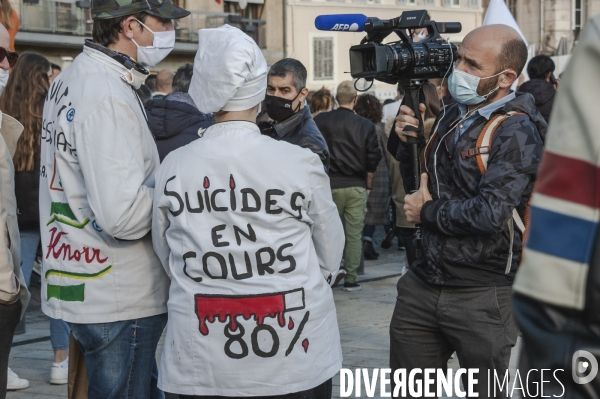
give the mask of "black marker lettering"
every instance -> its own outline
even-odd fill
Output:
[[[206,275],[212,279],[226,279],[228,274],[226,262],[225,258],[221,255],[215,252],[208,252],[203,255],[202,261],[203,265],[203,269]],[[219,263],[221,271],[221,276],[213,276],[210,272],[208,268],[208,258],[214,257]]]
[[[184,263],[183,271],[186,276],[196,282],[200,282],[202,281],[202,277],[193,277],[188,274],[186,260],[189,258],[196,258],[196,253],[192,251],[189,251],[183,255],[183,259]]]
[[[193,213],[202,213],[204,209],[204,207],[201,192],[197,191],[198,204],[198,208],[192,208],[189,201],[188,193],[186,191],[185,196],[185,201],[188,212]]]
[[[223,192],[223,193],[227,191],[223,189],[216,189],[211,195],[211,204],[214,211],[218,211],[223,212],[228,210],[228,208],[226,207],[218,207],[216,204],[216,195],[219,193]]]
[[[230,245],[230,243],[226,241],[220,242],[219,241],[220,238],[222,238],[222,234],[218,234],[218,231],[223,231],[226,227],[225,223],[220,225],[216,226],[211,231],[212,242],[215,247],[225,247]]]
[[[303,206],[295,204],[298,197],[305,199],[305,197],[302,193],[298,192],[294,192],[291,196],[290,203],[292,209],[298,212],[298,214],[297,218],[300,219],[302,218],[302,213],[301,211]]]
[[[294,246],[292,245],[294,244],[289,243],[282,245],[278,250],[277,254],[277,258],[280,262],[284,262],[286,261],[290,263],[289,267],[283,270],[279,271],[279,273],[283,273],[283,274],[291,272],[295,270],[296,266],[296,262],[293,256],[289,255],[285,256],[282,253],[284,249]]]
[[[247,252],[244,252],[245,263],[246,267],[246,273],[238,274],[237,271],[233,255],[229,253],[229,261],[232,274],[233,278],[236,280],[241,280],[249,278],[253,276],[251,264],[249,256]]]
[[[175,217],[179,216],[183,211],[184,209],[184,205],[183,200],[180,195],[176,192],[167,190],[167,183],[176,178],[176,175],[175,175],[170,178],[169,178],[165,184],[164,191],[164,195],[172,197],[175,197],[179,204],[179,209],[175,211],[170,210],[169,208],[170,213]]]
[[[276,200],[272,200],[271,197],[276,195],[279,196],[283,196],[285,193],[281,190],[275,189],[271,189],[266,191],[266,212],[269,214],[279,214],[283,211],[281,208],[275,209],[270,208],[275,205],[276,205],[277,201]]]
[[[240,190],[242,194],[242,203],[243,205],[241,211],[244,212],[257,212],[260,210],[261,204],[260,198],[256,192],[256,191],[250,188],[245,188]],[[248,195],[251,195],[254,199],[255,203],[255,207],[250,207],[248,203]]]
[[[257,268],[259,275],[264,275],[266,271],[269,275],[274,273],[274,270],[270,267],[274,264],[275,258],[275,254],[273,250],[269,247],[260,248],[256,253]],[[262,253],[266,253],[269,255],[269,259],[267,262],[263,262],[262,257]]]
[[[238,227],[234,225],[233,227],[236,238],[236,243],[237,241],[238,246],[241,245],[241,239],[240,235],[242,235],[247,239],[253,242],[256,242],[256,236],[255,232],[250,224],[247,225],[248,231],[246,234],[243,230]]]

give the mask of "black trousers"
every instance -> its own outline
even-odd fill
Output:
[[[19,322],[22,306],[20,299],[17,302],[7,305],[0,304],[0,399],[5,399],[6,395],[7,381],[7,375],[8,361],[15,329]]]
[[[456,351],[461,368],[478,368],[476,391],[480,398],[504,397],[497,389],[497,395],[488,393],[488,369],[493,382],[494,370],[501,379],[508,370],[511,348],[517,343],[518,329],[513,316],[511,302],[511,287],[445,287],[426,283],[411,271],[399,279],[397,286],[398,295],[390,327],[390,366],[392,370],[406,369],[407,376],[412,369],[421,368],[447,369],[447,362],[454,351]],[[463,386],[467,387],[467,379],[463,378]]]
[[[332,395],[332,379],[329,379],[322,384],[314,388],[305,391],[283,395],[254,397],[251,399],[330,399]],[[212,396],[192,396],[180,395],[180,399],[236,399],[236,397]]]

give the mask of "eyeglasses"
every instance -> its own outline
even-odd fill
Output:
[[[2,47],[0,47],[0,62],[4,60],[4,58],[6,58],[8,62],[10,67],[13,67],[16,63],[18,59],[18,53],[9,51]]]

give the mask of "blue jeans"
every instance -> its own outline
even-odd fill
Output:
[[[33,266],[40,241],[40,233],[39,229],[34,229],[32,230],[26,230],[20,231],[20,246],[22,263],[21,268],[23,272],[27,286],[29,287]]]
[[[50,318],[50,337],[51,343],[53,350],[64,350],[69,348],[69,344],[70,328],[68,324],[62,320],[54,319]]]
[[[158,342],[167,322],[167,314],[154,316],[132,320],[94,324],[83,324],[69,323],[74,336],[85,358],[88,378],[88,399],[164,399],[164,393],[157,388],[158,375],[155,357],[155,353]]]

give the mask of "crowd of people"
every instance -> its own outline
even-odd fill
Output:
[[[346,293],[362,289],[356,278],[362,260],[377,260],[376,226],[384,227],[383,248],[389,248],[396,237],[407,267],[397,285],[398,297],[390,325],[390,369],[444,369],[454,351],[462,367],[505,373],[520,325],[527,325],[523,361],[540,368],[540,348],[534,345],[539,326],[532,320],[531,309],[557,304],[539,282],[541,269],[526,262],[526,271],[518,280],[518,321],[512,309],[512,287],[522,255],[538,169],[542,163],[542,194],[552,195],[552,166],[541,159],[553,102],[560,83],[550,57],[536,56],[526,65],[530,80],[512,91],[527,62],[527,48],[516,30],[502,24],[478,28],[464,37],[451,75],[423,84],[423,103],[419,105],[426,143],[422,152],[423,176],[416,182],[406,126],[421,124],[414,111],[402,103],[404,92],[399,85],[396,98],[382,102],[371,93],[360,94],[352,81],[341,82],[333,93],[325,88],[309,92],[305,65],[288,57],[268,67],[262,52],[250,37],[232,26],[199,30],[199,47],[193,63],[152,75],[146,70],[162,61],[174,46],[174,21],[190,13],[168,1],[92,0],[93,37],[65,72],[37,53],[14,53],[14,14],[0,2],[0,68],[8,77],[0,98],[0,225],[0,318],[0,399],[8,389],[23,389],[29,385],[7,367],[12,337],[27,306],[32,273],[40,263],[42,309],[49,317],[54,358],[50,383],[84,380],[72,398],[164,398],[164,391],[185,398],[231,398],[238,397],[326,399],[332,397],[332,379],[342,366],[342,354],[332,289],[342,282]],[[534,212],[529,253],[548,248]],[[482,371],[475,391],[487,398],[490,375]],[[165,339],[160,365],[156,364],[155,351],[162,335]],[[557,303],[582,310],[580,302]],[[551,209],[557,200],[548,199],[543,209]],[[415,225],[423,234],[415,240]]]

